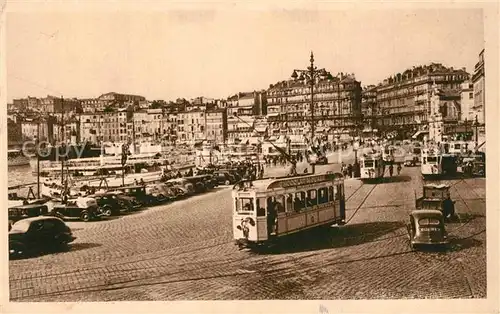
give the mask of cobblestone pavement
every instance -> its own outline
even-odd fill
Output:
[[[70,223],[77,238],[70,251],[10,262],[10,296],[12,301],[94,301],[149,300],[270,299],[361,299],[384,298],[485,298],[486,292],[485,179],[470,179],[449,181],[453,186],[452,191],[460,221],[446,225],[453,241],[449,252],[415,252],[410,250],[404,225],[417,197],[423,192],[418,168],[404,168],[400,177],[380,184],[363,184],[357,180],[346,180],[347,217],[352,217],[345,226],[328,230],[306,232],[293,236],[272,252],[258,253],[237,249],[232,240],[230,188],[219,188],[209,193],[111,220],[91,223]],[[317,166],[319,171],[338,170],[338,165]]]

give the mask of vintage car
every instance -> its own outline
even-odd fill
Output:
[[[229,185],[233,184],[237,182],[234,176],[233,176],[228,172],[222,171],[218,171],[214,173],[214,176],[217,181],[218,185]]]
[[[40,216],[48,214],[48,209],[47,205],[33,204],[24,205],[16,206],[8,208],[9,231],[12,225],[12,224],[22,219]]]
[[[72,242],[76,239],[73,235],[69,227],[60,219],[55,217],[40,216],[23,219],[13,224],[11,230],[9,230],[9,258],[15,258],[24,257],[36,251],[42,251],[46,249],[53,250],[53,249],[62,250],[66,248],[68,244]]]
[[[48,215],[54,216],[60,218],[64,220],[69,220],[77,218],[85,222],[99,219],[104,215],[98,205],[94,198],[86,197],[79,197],[76,199],[71,199],[64,203],[54,204],[53,208]]]
[[[154,204],[156,202],[156,198],[150,195],[146,192],[146,186],[142,185],[133,185],[131,186],[119,187],[114,190],[122,193],[121,194],[128,196],[130,196],[134,198],[138,204],[141,204],[141,206],[146,206]]]
[[[485,173],[486,169],[485,164],[485,158],[484,154],[478,154],[474,155],[470,155],[462,158],[461,163],[462,170],[464,174],[471,176],[474,176],[485,177]]]
[[[450,219],[455,216],[455,211],[454,204],[455,202],[451,200],[450,195],[450,186],[443,184],[439,185],[431,184],[427,184],[423,186],[423,196],[416,199],[416,206],[415,204],[417,210],[440,210],[446,219]]]
[[[439,246],[443,248],[449,244],[448,236],[445,228],[444,217],[441,211],[437,210],[413,210],[409,217],[410,221],[407,225],[407,229],[410,242],[410,247],[413,249],[420,248],[426,246]]]
[[[174,178],[176,179],[171,179],[166,182],[169,183],[176,187],[180,188],[185,191],[186,194],[189,195],[193,195],[195,192],[194,185],[189,181],[184,178]]]
[[[411,154],[404,156],[404,166],[409,167],[413,167],[417,165],[419,161],[419,157],[415,155]]]
[[[95,199],[101,211],[104,216],[112,216],[119,215],[120,213],[129,211],[129,207],[123,206],[122,202],[118,199],[116,194],[111,192],[105,192],[103,193],[98,193],[87,196]]]
[[[193,184],[195,192],[196,193],[201,193],[205,192],[209,189],[209,185],[205,182],[207,178],[207,176],[205,175],[199,175],[197,176],[185,177],[186,180]]]
[[[173,188],[168,186],[164,183],[161,183],[157,184],[147,185],[146,192],[150,195],[156,198],[156,203],[159,204],[164,202],[171,201],[175,200],[177,197],[177,195],[173,189]]]

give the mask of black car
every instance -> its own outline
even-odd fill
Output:
[[[48,208],[46,205],[34,204],[30,204],[26,205],[23,205],[11,207],[8,209],[9,231],[12,224],[22,219],[44,215],[48,215]]]
[[[128,208],[122,205],[122,204],[119,200],[114,193],[101,193],[88,196],[95,199],[103,215],[108,216],[114,216],[118,215],[122,212],[128,211]]]
[[[228,185],[233,184],[237,181],[236,180],[229,172],[216,172],[213,176],[217,179],[217,183],[220,185]]]
[[[137,203],[143,205],[141,206],[146,206],[155,204],[156,200],[156,198],[146,192],[146,186],[140,185],[134,185],[132,186],[128,186],[116,188],[115,190],[127,196],[129,196],[134,197]]]
[[[76,239],[73,235],[69,227],[59,218],[47,216],[41,216],[23,219],[13,224],[9,234],[9,258],[15,258],[27,256],[35,251],[42,252],[46,250],[64,250],[68,244],[72,242]]]

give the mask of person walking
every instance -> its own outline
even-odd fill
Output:
[[[353,168],[351,164],[350,163],[347,167],[347,172],[349,177],[351,178],[353,173]]]
[[[394,168],[393,170],[393,164],[390,164],[389,169],[389,173],[391,178],[393,176],[393,172]]]
[[[402,169],[401,163],[398,163],[397,170],[397,172],[398,176],[399,176]]]

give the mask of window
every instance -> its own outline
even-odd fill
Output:
[[[422,226],[436,226],[440,225],[440,220],[436,218],[423,218],[419,220],[419,225]]]
[[[427,157],[427,162],[432,163],[436,163],[437,161],[437,157]],[[425,164],[425,161],[424,162]]]
[[[235,198],[236,211],[239,213],[246,212],[253,212],[254,210],[253,199],[251,198]]]
[[[373,168],[374,166],[374,162],[370,160],[365,160],[364,163],[364,167],[367,168]]]
[[[323,188],[318,189],[318,204],[323,204],[328,202],[328,188],[325,187]]]
[[[337,200],[341,200],[342,198],[342,185],[338,185],[336,186],[335,187],[336,191],[335,192],[335,199]]]
[[[301,210],[305,208],[305,199],[306,193],[304,192],[296,192],[298,193],[295,193],[293,204],[294,202],[294,209],[296,212],[300,212]]]
[[[473,93],[469,93],[469,99],[473,99],[474,97]]]
[[[313,206],[317,205],[317,191],[313,189],[307,192],[307,206]]]

